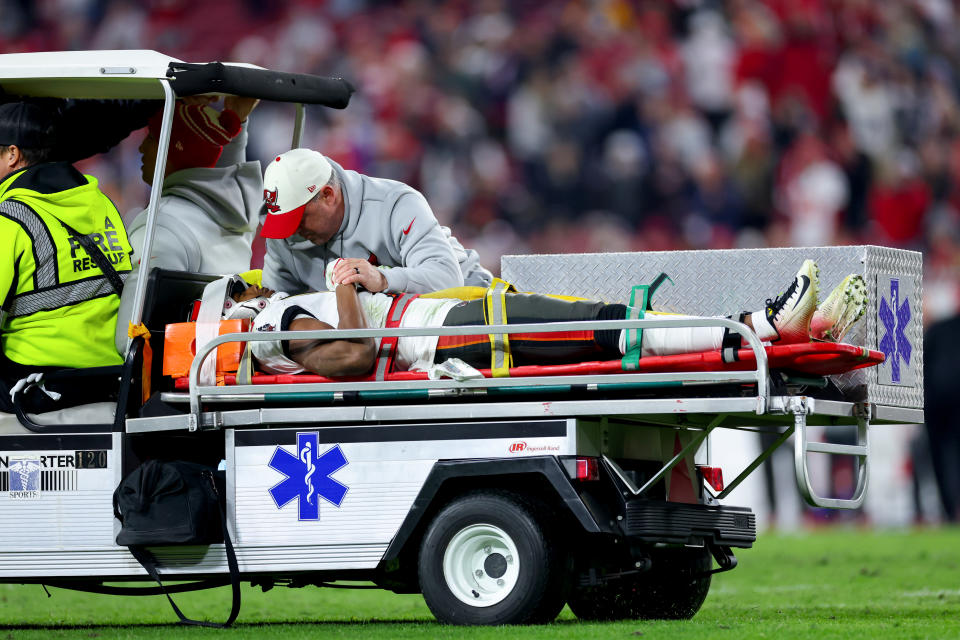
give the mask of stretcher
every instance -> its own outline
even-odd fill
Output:
[[[713,353],[642,359],[640,368],[623,371],[619,362],[515,369],[508,377],[428,380],[418,374],[396,373],[379,380],[256,376],[244,385],[229,376],[200,382],[201,363],[232,343],[309,337],[310,332],[227,332],[197,348],[181,381],[162,375],[165,331],[216,276],[151,269],[137,284],[134,324],[143,326],[130,341],[124,366],[99,374],[118,383],[110,407],[53,418],[24,413],[0,417],[0,581],[104,590],[106,581],[150,581],[142,565],[116,539],[120,524],[112,515],[111,496],[121,480],[147,460],[173,458],[225,469],[225,514],[242,580],[265,587],[344,586],[362,580],[399,593],[421,592],[438,620],[464,624],[549,622],[566,603],[580,619],[691,617],[705,599],[713,574],[736,567],[735,548],[750,548],[756,537],[756,518],[749,507],[726,504],[731,492],[792,435],[798,489],[812,505],[849,509],[862,505],[867,487],[870,426],[923,421],[921,289],[922,256],[915,252],[867,246],[857,247],[503,257],[500,274],[519,288],[621,303],[632,285],[669,272],[677,284],[658,291],[658,310],[712,317],[751,308],[787,281],[805,257],[818,260],[823,282],[837,282],[849,272],[861,273],[869,286],[870,308],[842,345],[815,344],[768,348],[742,323],[720,318],[604,320],[603,329],[714,325],[742,335],[746,345],[732,364]],[[174,98],[224,92],[295,104],[293,146],[303,137],[304,103],[346,107],[351,88],[342,81],[274,72],[249,65],[191,65],[151,51],[21,54],[0,56],[0,89],[15,96],[163,99],[165,111],[153,184],[161,185]],[[224,583],[229,570],[224,544],[151,548],[164,578]],[[724,483],[712,460],[711,439],[722,430],[777,431],[777,440]],[[532,325],[348,330],[337,338],[595,330],[598,323],[576,322]],[[819,495],[811,480],[810,453],[852,457],[858,471],[853,496]],[[823,424],[853,430],[853,444],[817,442],[808,429]],[[144,255],[149,255],[160,188],[151,190]]]
[[[856,369],[880,364],[885,360],[882,352],[843,343],[812,343],[771,346],[764,347],[770,369],[783,369],[819,376],[847,373]],[[752,350],[744,348],[739,350],[733,362],[726,362],[719,351],[663,356],[649,356],[642,358],[636,371],[645,372],[708,372],[753,370],[756,366],[756,361]],[[515,366],[509,369],[510,377],[517,378],[539,376],[598,375],[622,373],[624,369],[621,360],[611,361],[593,361],[569,364]],[[345,381],[366,381],[374,379],[373,375],[336,378],[332,378],[311,374],[268,374],[256,373],[251,378],[251,385],[326,383]],[[429,380],[428,372],[423,371],[392,371],[384,376],[387,381]],[[218,381],[227,386],[238,384],[236,374],[225,374]],[[174,386],[179,390],[189,390],[189,377],[177,377]],[[490,368],[477,370],[486,378],[493,378]]]

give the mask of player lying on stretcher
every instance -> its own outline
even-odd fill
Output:
[[[818,308],[819,271],[814,261],[807,259],[785,291],[760,310],[741,314],[737,319],[755,331],[761,340],[775,344],[794,344],[813,340],[839,341],[853,323],[864,314],[867,300],[865,283],[858,274],[847,276]],[[380,293],[358,292],[353,285],[338,284],[333,291],[290,296],[253,285],[232,297],[239,303],[231,309],[230,317],[253,317],[252,331],[309,331],[339,329],[384,328],[393,297]],[[314,338],[301,340],[251,341],[248,346],[264,371],[280,375],[308,371],[325,376],[353,376],[371,373],[377,358],[379,339],[365,338],[327,340]],[[551,333],[509,334],[509,344],[514,366],[576,363],[581,361],[619,359],[627,352],[627,333],[624,329]],[[491,366],[491,345],[488,335],[400,337],[394,365],[397,370],[425,370],[452,357],[478,368]],[[588,301],[571,301],[538,294],[505,293],[507,324],[624,319],[629,311],[625,305]],[[399,327],[446,327],[484,324],[483,299],[469,300],[419,297],[411,301],[403,312]],[[723,327],[647,328],[642,331],[640,356],[662,356],[718,350],[730,339]],[[692,317],[669,314],[670,318]]]

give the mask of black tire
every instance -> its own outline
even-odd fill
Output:
[[[569,597],[569,607],[580,620],[663,619],[689,619],[695,615],[703,603],[709,590],[712,575],[703,573],[711,569],[711,555],[707,549],[681,548],[654,549],[652,570],[637,575],[624,577],[599,586],[578,588]]]
[[[551,532],[552,515],[542,506],[517,494],[489,490],[464,495],[443,508],[431,522],[421,544],[418,565],[420,588],[428,606],[439,622],[463,625],[494,625],[539,623],[553,620],[565,604],[569,574],[559,541]]]

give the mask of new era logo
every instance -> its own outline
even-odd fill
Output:
[[[316,185],[309,185],[311,186],[307,186],[307,190],[311,193],[313,193],[316,189],[317,188]]]

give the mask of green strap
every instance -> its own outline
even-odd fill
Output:
[[[649,286],[649,290],[647,298],[646,307],[646,311],[652,311],[652,299],[654,295],[659,288],[665,281],[669,281],[672,286],[674,283],[670,277],[665,272],[661,272]]]
[[[621,361],[623,370],[635,370],[639,368],[639,363],[642,338],[642,328],[625,330],[626,344],[625,354]],[[637,285],[632,287],[629,306],[627,307],[625,319],[643,319],[648,306],[650,285]]]
[[[646,311],[652,311],[652,296],[665,281],[674,284],[671,278],[665,273],[661,272],[650,285],[637,285],[632,287],[630,300],[625,319],[644,319]],[[625,354],[621,361],[623,370],[638,370],[641,352],[642,336],[642,328],[626,330],[626,345]]]

